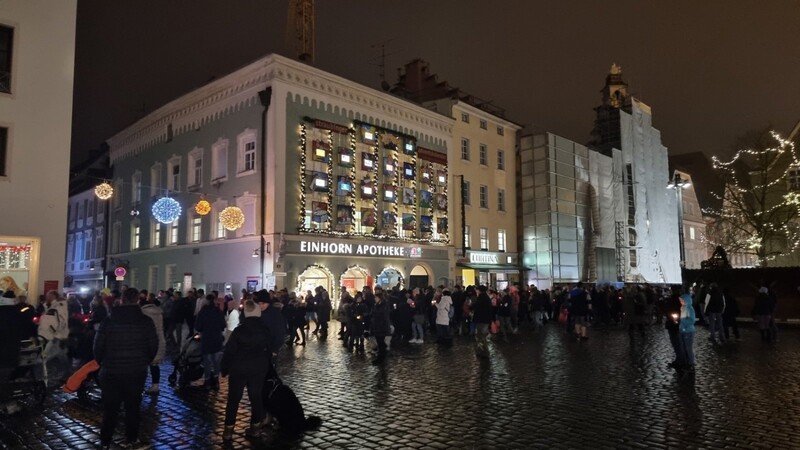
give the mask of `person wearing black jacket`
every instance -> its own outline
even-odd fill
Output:
[[[730,339],[729,328],[730,330],[732,327],[733,335],[737,341],[741,339],[737,323],[737,318],[739,314],[739,308],[737,300],[730,290],[727,286],[723,291],[723,293],[725,300],[725,309],[723,313],[723,327],[725,339]]]
[[[132,287],[123,292],[122,304],[114,308],[111,315],[100,324],[94,342],[94,357],[101,366],[99,374],[104,412],[100,434],[101,448],[108,448],[111,443],[121,403],[125,408],[125,429],[128,443],[134,446],[138,444],[140,405],[148,367],[158,352],[158,337],[153,321],[143,314],[137,303],[138,291]]]
[[[244,433],[250,437],[258,435],[263,428],[264,406],[262,399],[262,394],[265,378],[271,365],[270,334],[266,326],[261,320],[261,309],[254,301],[247,299],[244,304],[244,317],[239,326],[234,329],[225,346],[221,364],[221,373],[223,377],[230,376],[225,415],[225,425],[223,433],[223,441],[228,442],[232,440],[234,427],[239,404],[246,386],[252,410],[250,418],[250,426]]]
[[[488,357],[488,342],[489,326],[493,319],[493,309],[490,298],[487,293],[487,287],[481,284],[477,289],[479,293],[476,300],[471,306],[473,314],[472,321],[476,328],[476,354],[481,357]]]
[[[667,330],[670,342],[674,350],[676,356],[674,361],[669,364],[669,367],[677,369],[684,366],[685,362],[681,361],[681,357],[684,353],[682,349],[682,341],[680,337],[679,326],[681,311],[681,306],[680,298],[682,291],[680,286],[673,286],[671,294],[667,300],[664,307],[665,308],[666,320],[665,329]]]
[[[204,304],[198,314],[194,324],[196,332],[200,334],[200,346],[203,357],[204,373],[204,387],[216,390],[219,390],[219,382],[218,377],[221,371],[221,362],[224,338],[224,331],[227,325],[223,313],[215,303],[216,297],[212,294],[207,294],[204,299]]]
[[[371,335],[375,337],[378,350],[376,359],[373,362],[373,364],[380,364],[386,359],[387,350],[386,337],[391,334],[390,327],[390,307],[382,292],[375,292],[375,304],[371,313],[371,325],[370,329]]]

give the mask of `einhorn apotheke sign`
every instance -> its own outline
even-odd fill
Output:
[[[371,256],[396,257],[409,257],[418,258],[422,256],[422,248],[417,246],[408,246],[384,244],[356,243],[337,242],[311,241],[302,240],[297,242],[299,243],[299,253],[338,255]]]

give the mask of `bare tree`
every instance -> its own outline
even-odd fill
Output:
[[[720,210],[708,209],[703,211],[716,219],[707,228],[706,238],[712,245],[721,245],[730,253],[748,253],[756,255],[758,265],[764,265],[777,258],[790,255],[800,248],[800,159],[793,143],[783,138],[774,131],[748,135],[752,144],[739,150],[728,160],[724,161],[716,156],[712,157],[713,166],[719,173],[724,183],[724,191],[711,193],[723,202]]]

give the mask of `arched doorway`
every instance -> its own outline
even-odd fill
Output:
[[[386,267],[380,274],[377,279],[376,284],[380,286],[385,290],[390,290],[399,284],[399,288],[404,288],[404,278],[402,274],[398,269],[391,267]]]
[[[364,286],[373,284],[368,271],[360,266],[352,266],[340,276],[340,287],[344,287],[349,292],[351,296],[355,296],[356,291],[362,290]],[[338,303],[339,298],[335,299]],[[341,295],[340,291],[339,295]]]
[[[312,294],[317,286],[321,286],[326,289],[329,293],[333,293],[333,284],[334,278],[331,272],[326,267],[315,265],[310,266],[298,276],[297,296],[305,296],[307,291],[311,290]]]
[[[408,288],[411,289],[418,288],[422,288],[426,287],[430,285],[430,275],[428,271],[423,265],[418,265],[413,267],[410,273],[409,278]]]

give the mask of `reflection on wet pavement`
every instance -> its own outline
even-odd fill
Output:
[[[590,341],[580,342],[567,336],[561,326],[553,324],[537,332],[524,331],[507,342],[493,342],[490,361],[475,358],[470,339],[456,337],[453,347],[441,347],[433,343],[393,346],[386,366],[372,367],[369,355],[347,354],[339,340],[310,341],[308,346],[290,348],[278,358],[280,376],[296,391],[307,413],[323,417],[323,427],[292,441],[270,431],[263,440],[247,441],[243,435],[250,418],[244,397],[232,448],[282,448],[379,449],[398,448],[463,449],[526,448],[693,448],[754,447],[797,448],[800,437],[796,424],[800,411],[796,375],[800,370],[799,331],[783,331],[782,342],[771,346],[762,344],[753,329],[745,329],[743,342],[715,346],[708,342],[706,331],[700,327],[695,340],[698,364],[695,380],[679,380],[667,365],[672,358],[664,329],[652,326],[646,338],[631,341],[621,328],[592,329]],[[173,367],[165,362],[160,395],[144,397],[142,435],[156,448],[198,449],[220,448],[227,384],[224,378],[219,393],[191,388],[181,392],[169,386],[166,379]],[[100,421],[99,391],[94,389],[86,401],[56,391],[40,410],[34,406],[17,415],[0,419],[0,448],[93,448],[97,444]]]

